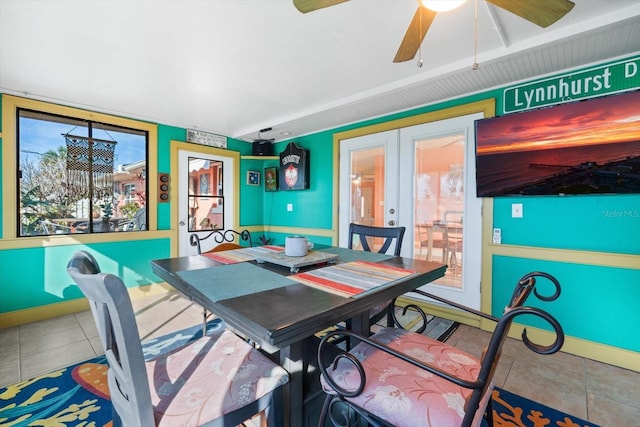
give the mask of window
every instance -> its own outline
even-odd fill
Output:
[[[97,233],[145,230],[148,218],[146,206],[148,190],[146,171],[147,167],[148,135],[145,131],[20,108],[17,115],[18,181],[18,224],[17,233],[19,237],[58,234]]]
[[[208,195],[212,193],[210,193],[209,184],[209,175],[207,174],[201,174],[199,178],[200,178],[200,194],[204,195]]]
[[[127,200],[131,200],[134,196],[135,198],[135,184],[123,184],[123,194],[125,195],[126,199]]]
[[[224,229],[224,199],[222,192],[223,162],[210,160],[201,158],[188,157],[189,169],[189,231],[211,230]],[[197,186],[192,185],[197,182]]]

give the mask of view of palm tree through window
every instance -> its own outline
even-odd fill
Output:
[[[18,114],[18,148],[19,192],[20,196],[18,237],[42,235],[134,231],[147,230],[147,149],[148,137],[146,132],[107,124],[82,120],[29,110],[19,109]]]

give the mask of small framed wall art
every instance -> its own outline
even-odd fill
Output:
[[[264,179],[265,185],[265,191],[270,192],[276,191],[278,188],[278,167],[267,167],[264,172],[265,180]]]
[[[252,186],[259,186],[260,184],[260,172],[256,171],[253,171],[249,170],[248,172],[247,170],[247,175],[246,184]]]

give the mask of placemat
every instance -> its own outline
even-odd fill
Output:
[[[289,277],[292,279],[307,285],[311,286],[346,297],[354,297],[361,296],[366,292],[384,286],[388,286],[399,280],[415,273],[415,271],[359,260],[322,268],[307,272],[297,274]]]
[[[377,262],[389,259],[394,258],[394,256],[380,253],[356,250],[338,247],[330,247],[326,248],[318,249],[320,251],[335,254],[339,256],[337,263],[345,263],[359,260],[364,261]]]
[[[216,252],[210,252],[202,254],[204,256],[224,264],[230,264],[255,260],[264,255],[273,254],[284,252],[284,247],[278,246],[267,245],[263,246],[253,247]]]
[[[237,263],[196,270],[182,271],[177,273],[182,279],[186,281],[196,289],[206,295],[214,302],[236,297],[255,293],[295,284],[296,282],[287,277],[249,263]]]

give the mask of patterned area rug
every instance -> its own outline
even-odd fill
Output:
[[[96,427],[111,426],[112,415],[106,378],[106,360],[102,356],[0,389],[0,425],[5,427],[40,426],[61,427],[65,426],[88,427]],[[533,427],[599,427],[593,424],[497,388],[493,394],[494,426]],[[143,345],[145,358],[151,358],[201,336],[203,330],[199,324],[190,328],[159,338],[147,341]],[[457,323],[436,318],[430,328],[426,333],[443,341],[454,331]],[[224,323],[217,318],[208,323],[208,332],[224,327]]]

